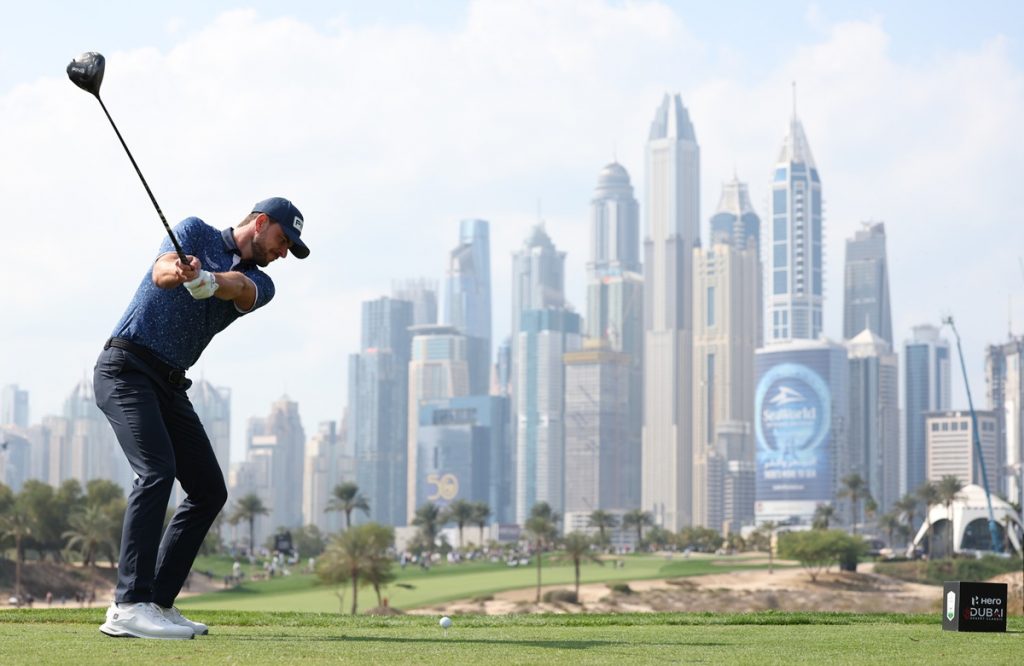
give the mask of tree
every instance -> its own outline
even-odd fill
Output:
[[[908,527],[907,531],[910,535],[914,535],[914,520],[918,505],[918,499],[911,494],[906,494],[894,503],[894,509],[905,518]]]
[[[797,560],[808,572],[812,581],[816,581],[818,575],[840,559],[856,558],[863,554],[867,546],[863,540],[839,530],[811,530],[798,532],[788,532],[779,537],[779,554],[785,558]]]
[[[897,508],[884,514],[878,520],[879,528],[883,530],[887,533],[889,546],[893,548],[894,542],[894,534],[902,524]]]
[[[15,596],[21,599],[21,581],[22,567],[24,560],[24,547],[25,539],[33,533],[33,521],[29,512],[16,504],[0,519],[0,532],[5,538],[9,537],[14,540],[16,561],[15,572]]]
[[[472,521],[474,513],[474,505],[465,499],[457,499],[450,503],[442,515],[442,524],[449,522],[454,522],[458,528],[460,549],[464,548],[464,541],[463,536],[464,526]]]
[[[583,533],[575,531],[565,536],[562,543],[563,554],[557,557],[555,561],[570,562],[574,565],[575,581],[575,598],[579,604],[580,569],[583,562],[592,562],[603,566],[604,562],[591,549],[593,544],[592,540]]]
[[[318,562],[316,567],[318,577],[326,583],[335,584],[351,583],[352,596],[351,614],[356,615],[358,604],[358,588],[363,585],[370,584],[376,579],[381,586],[385,579],[390,580],[390,560],[386,553],[389,533],[393,544],[393,531],[379,524],[368,523],[348,529],[333,539]]]
[[[483,501],[473,502],[473,513],[470,522],[479,528],[479,536],[480,546],[483,547],[484,543],[484,536],[483,532],[492,513],[491,509],[487,503]]]
[[[656,525],[649,528],[645,536],[646,540],[653,548],[661,550],[672,548],[677,540],[676,535],[670,531]]]
[[[269,508],[265,506],[257,493],[250,493],[238,499],[230,517],[229,522],[234,525],[245,520],[248,524],[249,532],[249,551],[250,555],[255,554],[255,521],[258,515],[269,515]]]
[[[948,523],[947,533],[948,537],[948,546],[947,550],[948,556],[952,558],[954,554],[953,526],[952,505],[958,498],[965,485],[961,479],[954,475],[944,475],[940,480],[937,485],[938,496],[939,502],[945,506]]]
[[[859,502],[870,495],[864,480],[858,473],[853,473],[845,476],[841,479],[841,487],[838,493],[838,497],[847,497],[851,500],[852,520],[852,531],[855,536],[857,532],[857,511]]]
[[[320,555],[324,550],[326,546],[326,540],[319,527],[313,524],[310,524],[292,532],[294,548],[302,557],[315,557]]]
[[[931,514],[931,507],[940,502],[937,484],[930,481],[926,481],[916,490],[916,494],[924,506],[924,512],[927,525],[926,531],[926,535],[928,543],[928,552],[929,560],[932,556],[933,546]]]
[[[811,526],[815,529],[828,530],[832,521],[839,521],[835,507],[830,504],[819,504],[815,509]]]
[[[534,505],[531,509],[531,514],[525,524],[525,530],[528,537],[533,541],[535,553],[537,560],[537,579],[536,600],[538,604],[541,600],[542,556],[545,545],[553,541],[557,533],[557,524],[560,519],[559,515],[553,511],[548,503],[543,501]]]
[[[361,510],[364,514],[369,515],[370,508],[367,498],[359,492],[359,488],[356,483],[349,481],[338,485],[333,489],[331,497],[324,512],[339,511],[344,513],[346,521],[346,530],[351,526],[351,515],[354,510]]]
[[[715,551],[722,546],[723,539],[719,533],[713,529],[701,526],[691,526],[682,528],[679,533],[678,542],[680,547],[699,552],[704,552],[709,553]],[[658,528],[652,528],[648,535],[648,540],[653,542],[652,535]]]
[[[388,550],[394,546],[395,539],[394,528],[374,522],[370,522],[363,526],[370,544],[371,553],[368,565],[364,573],[365,580],[373,587],[377,600],[377,606],[383,606],[382,588],[394,581],[397,577],[392,568],[393,558],[388,556]]]
[[[599,533],[598,544],[603,547],[607,547],[610,541],[606,531],[615,529],[619,524],[619,520],[616,515],[604,510],[598,509],[591,512],[588,519],[588,526],[592,528],[597,528]]]
[[[627,529],[632,528],[636,528],[637,540],[637,550],[640,549],[643,539],[643,528],[655,525],[653,516],[650,512],[639,509],[634,509],[627,512],[623,515],[622,522],[623,527]]]
[[[67,527],[67,516],[80,501],[80,496],[75,504],[66,504],[60,505],[53,487],[41,481],[33,479],[25,482],[17,496],[16,503],[27,514],[32,526],[31,535],[26,537],[22,545],[23,549],[39,551],[40,559],[46,551],[52,554],[54,561],[60,561],[64,541],[59,537]],[[79,484],[75,481],[62,487],[70,488]]]
[[[775,531],[779,526],[777,522],[773,521],[764,521],[753,534],[758,535],[764,535],[763,540],[766,544],[769,557],[769,574],[773,574],[773,561],[774,551]],[[759,537],[758,541],[762,541]]]
[[[419,528],[419,533],[427,550],[427,558],[433,553],[436,547],[437,536],[443,523],[441,510],[438,505],[432,502],[427,502],[416,509],[415,515],[411,524]]]
[[[82,510],[75,513],[69,518],[70,529],[62,533],[66,541],[66,549],[70,552],[77,551],[82,559],[82,565],[90,569],[91,593],[95,594],[96,580],[96,564],[101,552],[105,551],[111,562],[115,557],[116,542],[112,537],[113,521],[101,504],[88,505]]]

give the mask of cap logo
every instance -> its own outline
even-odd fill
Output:
[[[303,219],[297,216],[293,220],[293,226],[297,231],[301,232],[303,227]]]

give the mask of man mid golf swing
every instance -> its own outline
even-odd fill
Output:
[[[268,303],[274,295],[273,281],[261,269],[290,252],[302,260],[310,250],[300,239],[304,219],[289,200],[276,197],[259,202],[238,226],[220,231],[193,217],[182,221],[162,244],[160,254],[145,276],[99,357],[93,374],[96,402],[108,419],[137,478],[131,491],[123,525],[116,593],[100,631],[111,636],[188,639],[208,631],[206,626],[183,618],[173,606],[208,530],[227,500],[226,484],[208,438],[185,392],[192,383],[184,376],[214,336],[239,317]],[[162,525],[175,477],[187,495],[162,534]],[[189,263],[183,263],[174,248],[178,240]]]

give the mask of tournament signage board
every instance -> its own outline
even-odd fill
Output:
[[[944,630],[970,632],[1005,632],[1007,611],[1007,584],[948,581],[943,585],[943,611],[942,624]]]

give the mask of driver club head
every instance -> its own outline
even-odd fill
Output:
[[[69,79],[80,88],[98,97],[104,74],[105,66],[105,60],[103,55],[97,52],[87,52],[78,56],[70,62],[66,69]]]

